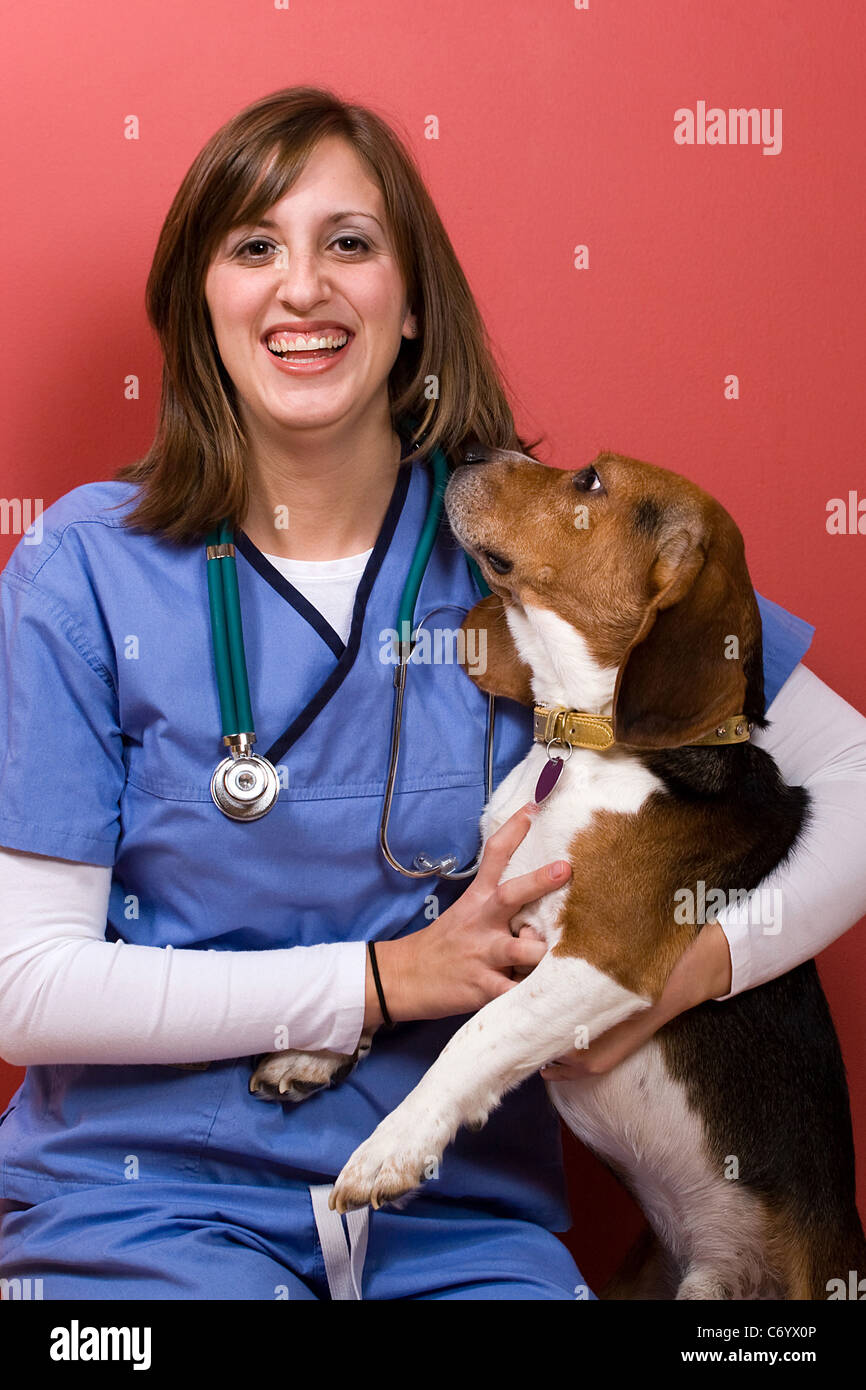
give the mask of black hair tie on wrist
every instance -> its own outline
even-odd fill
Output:
[[[388,1029],[392,1029],[394,1025],[390,1017],[385,1000],[376,957],[374,943],[371,939],[368,943],[368,951],[375,985],[384,1025]]]

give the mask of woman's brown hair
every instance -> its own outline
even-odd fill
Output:
[[[159,422],[152,446],[144,457],[119,469],[116,478],[140,485],[135,507],[124,523],[181,542],[198,540],[222,518],[241,526],[248,504],[244,439],[233,384],[221,363],[204,294],[205,276],[214,251],[231,228],[255,222],[290,189],[320,138],[336,134],[350,143],[382,190],[391,236],[418,328],[417,339],[404,339],[388,381],[393,425],[414,418],[426,453],[438,445],[455,462],[466,439],[527,452],[530,448],[519,438],[483,322],[444,226],[407,147],[384,120],[366,107],[348,104],[328,90],[302,86],[276,91],[239,112],[209,139],[184,177],[162,227],[146,287],[147,314],[160,339],[164,362]],[[430,379],[438,382],[438,398],[430,398]]]

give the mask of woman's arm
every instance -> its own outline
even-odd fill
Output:
[[[13,1064],[198,1062],[284,1050],[354,1052],[362,1026],[373,1029],[383,1021],[365,942],[334,943],[263,951],[222,951],[137,945],[104,939],[112,872],[106,867],[0,848],[0,1055]],[[531,820],[522,807],[488,840],[475,881],[432,925],[404,937],[378,943],[378,960],[385,996],[394,1021],[444,1017],[473,1011],[517,983],[513,973],[530,971],[544,955],[546,947],[524,934],[514,939],[508,923],[521,906],[559,888],[571,872],[567,863],[551,874],[547,865],[497,887],[507,862],[527,832]]]
[[[819,953],[866,913],[866,719],[802,664],[796,668],[769,709],[770,727],[755,734],[755,742],[772,754],[788,784],[806,786],[812,798],[811,817],[786,864],[769,874],[757,890],[781,907],[777,922],[750,924],[750,910],[723,909],[718,918],[731,949],[732,983],[729,992],[703,997],[729,997],[777,976]]]
[[[802,664],[795,669],[768,710],[769,727],[754,734],[754,742],[771,753],[787,783],[805,785],[812,798],[811,817],[789,859],[765,878],[756,890],[781,907],[774,922],[750,922],[751,908],[723,909],[716,923],[708,923],[678,962],[658,1003],[644,1014],[611,1030],[584,1052],[576,1052],[541,1073],[550,1080],[609,1070],[654,1034],[664,1022],[706,999],[725,999],[780,975],[818,953],[866,915],[866,719]]]
[[[105,930],[112,870],[0,847],[0,1055],[15,1066],[54,1063],[186,1063],[257,1054],[283,1047],[353,1053],[365,1018],[366,948],[360,941],[261,951],[229,951],[162,948],[106,941]]]

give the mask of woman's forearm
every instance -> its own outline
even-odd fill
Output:
[[[811,795],[811,814],[789,859],[767,876],[741,908],[727,906],[717,915],[731,951],[732,980],[728,991],[705,997],[722,998],[756,986],[787,971],[820,952],[866,914],[866,719],[803,665],[797,667],[769,709],[770,728],[754,734],[754,741],[773,755],[786,782],[804,785]]]
[[[263,951],[229,951],[162,948],[104,940],[112,870],[0,848],[0,1055],[13,1064],[114,1063],[164,1064],[209,1061],[291,1048],[353,1053],[364,1021],[365,944],[350,942]]]

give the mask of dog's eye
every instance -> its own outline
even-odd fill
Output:
[[[493,570],[500,574],[504,574],[510,571],[513,567],[513,563],[493,552],[485,552],[485,557]]]
[[[590,466],[579,471],[575,476],[573,482],[576,489],[581,492],[591,492],[604,491],[601,480],[594,467]]]

